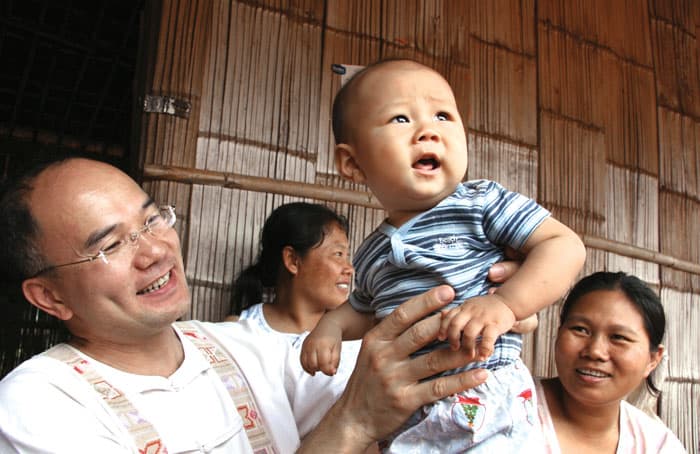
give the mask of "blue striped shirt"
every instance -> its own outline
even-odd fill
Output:
[[[433,208],[416,216],[398,228],[384,222],[364,241],[355,254],[354,263],[356,273],[354,290],[349,299],[352,306],[360,312],[373,312],[381,319],[403,302],[441,284],[447,284],[454,288],[456,297],[451,306],[457,306],[470,297],[486,294],[491,285],[486,276],[491,265],[504,259],[504,246],[521,249],[533,231],[551,214],[531,199],[506,189],[496,182],[484,180],[462,182],[453,193]],[[520,355],[522,340],[519,334],[508,332],[497,338],[494,354],[484,363],[472,363],[466,369],[480,367],[495,369],[511,363]]]

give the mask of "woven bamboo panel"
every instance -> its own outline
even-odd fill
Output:
[[[325,3],[317,0],[243,0],[238,3],[246,3],[255,6],[261,6],[267,9],[284,13],[289,18],[320,23],[323,21]]]
[[[634,245],[653,250],[658,250],[659,221],[658,216],[658,182],[656,178],[610,164],[607,168],[606,208],[605,237],[620,242]]]
[[[656,69],[656,80],[659,104],[670,109],[683,112],[696,117],[700,116],[700,80],[698,72],[698,54],[696,37],[683,30],[675,25],[661,20],[653,19],[651,23],[652,35],[652,42],[654,46],[654,65]]]
[[[650,16],[676,25],[683,30],[691,34],[695,34],[695,28],[700,22],[700,5],[697,1],[691,0],[653,0],[649,2]]]
[[[602,0],[548,0],[538,2],[538,20],[550,24],[556,28],[564,31],[577,39],[589,42],[608,49],[626,60],[631,60],[645,66],[651,66],[651,52],[649,46],[648,11],[647,0],[620,0],[616,1]]]
[[[539,201],[552,211],[556,217],[579,233],[588,233],[602,236],[605,217],[605,207],[606,193],[604,184],[606,172],[604,141],[604,135],[598,130],[588,128],[570,120],[543,113],[540,118],[540,160]]]
[[[535,5],[535,0],[498,0],[485,2],[480,0],[468,0],[459,2],[449,2],[451,16],[466,29],[464,33],[469,33],[482,42],[496,44],[517,53],[534,56],[536,52],[535,22],[529,19],[534,17]]]
[[[192,105],[189,119],[173,116],[145,114],[142,135],[141,162],[191,166],[194,161],[195,142],[197,138],[196,120],[200,108],[201,67],[206,54],[205,50],[208,44],[208,36],[205,32],[211,16],[211,1],[163,0],[162,7],[161,31],[158,48],[153,66],[152,80],[147,94],[161,96],[171,96],[189,101]]]
[[[538,157],[537,150],[471,132],[468,136],[468,146],[469,150],[467,179],[489,179],[498,182],[508,189],[521,193],[536,200],[537,196],[537,175]]]
[[[500,47],[477,40],[470,40],[469,66],[471,78],[470,97],[466,98],[469,103],[467,107],[460,106],[462,112],[472,112],[468,121],[469,128],[500,137],[508,138],[516,142],[531,145],[537,144],[537,128],[536,101],[537,97],[536,64],[535,59],[508,51]],[[463,99],[458,86],[454,86],[454,78],[448,78],[453,85],[457,99]]]
[[[695,263],[700,263],[700,235],[698,235],[698,213],[700,213],[700,202],[693,200],[681,195],[661,190],[659,196],[660,242],[660,251],[666,254]],[[681,290],[697,290],[700,286],[700,276],[670,269],[662,268],[662,285]]]
[[[656,101],[654,74],[650,69],[621,60],[608,52],[601,54],[603,69],[603,78],[598,85],[601,92],[597,95],[603,102],[605,111],[603,126],[606,136],[606,155],[608,160],[622,166],[634,168],[653,175],[658,175],[658,155]]]
[[[664,288],[660,294],[667,315],[667,333],[664,341],[666,346],[669,358],[669,377],[673,379],[690,380],[700,382],[700,351],[697,347],[700,343],[700,332],[698,328],[700,324],[700,309],[699,298],[697,294]]]
[[[676,193],[685,194],[695,199],[700,199],[700,123],[696,120],[660,106],[658,110],[659,130],[659,151],[660,173],[659,178],[661,186]]]
[[[200,123],[201,135],[234,145],[225,147],[225,153],[212,154],[212,145],[198,151],[197,165],[216,170],[229,170],[238,162],[257,158],[245,156],[266,149],[271,155],[282,150],[283,155],[315,161],[318,148],[318,85],[317,72],[309,72],[308,68],[319,67],[319,53],[312,50],[320,47],[320,29],[308,23],[290,20],[281,13],[243,5],[231,8],[230,14],[219,14],[229,19],[216,30],[226,45],[219,45],[206,70],[208,83],[203,100],[204,110]],[[279,163],[276,158],[272,158],[262,170],[277,168]],[[260,172],[257,165],[242,173]],[[301,180],[308,181],[313,179],[313,174],[305,174]],[[293,159],[290,168],[294,168],[297,161]],[[307,167],[296,168],[297,174]],[[262,35],[258,30],[270,30]]]
[[[598,130],[603,128],[608,104],[612,100],[601,96],[601,87],[605,86],[604,64],[602,57],[605,53],[600,48],[564,33],[545,24],[541,24],[539,28],[538,65],[539,97],[540,109],[579,121],[590,129]],[[617,92],[613,96],[620,96]]]
[[[679,438],[684,444],[689,453],[696,453],[700,452],[700,432],[696,421],[700,420],[700,407],[697,405],[700,400],[700,384],[696,382],[680,382],[668,381],[662,385],[662,397],[660,400],[660,417]]]

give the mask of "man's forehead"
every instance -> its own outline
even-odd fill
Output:
[[[126,174],[109,165],[92,161],[75,160],[48,169],[36,178],[33,191],[30,195],[30,205],[33,213],[38,219],[58,216],[65,219],[65,215],[83,215],[86,211],[95,210],[101,211],[113,209],[127,203],[131,205],[128,209],[138,209],[150,200],[140,186]]]

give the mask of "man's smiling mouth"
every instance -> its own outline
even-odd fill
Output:
[[[147,287],[137,292],[138,295],[142,295],[150,293],[158,290],[168,283],[170,279],[171,275],[171,270],[163,276],[159,278]]]

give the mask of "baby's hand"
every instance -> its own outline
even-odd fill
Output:
[[[460,349],[460,343],[462,348],[467,354],[476,355],[477,361],[485,361],[493,352],[496,338],[511,329],[516,320],[515,316],[510,308],[505,303],[501,297],[496,294],[492,294],[468,299],[461,305],[443,312],[439,336],[440,340],[448,340],[452,350]],[[477,343],[477,339],[481,335],[481,340]]]
[[[335,325],[329,324],[325,324],[321,322],[312,331],[306,338],[303,343],[300,358],[303,369],[309,374],[314,375],[316,371],[320,371],[327,375],[331,376],[335,374],[339,365],[342,339],[342,333]]]

